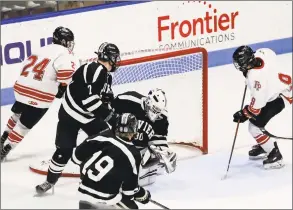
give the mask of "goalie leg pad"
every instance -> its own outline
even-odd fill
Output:
[[[152,164],[148,165],[145,167],[140,167],[139,176],[139,185],[142,186],[147,186],[152,184],[155,183],[156,179],[156,178],[158,175],[158,171],[159,165],[158,161],[157,164]]]

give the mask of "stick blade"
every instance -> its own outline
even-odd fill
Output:
[[[228,176],[227,175],[226,173],[221,179],[222,180],[226,180]]]

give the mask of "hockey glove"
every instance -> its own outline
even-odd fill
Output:
[[[248,108],[249,106],[250,105],[246,105],[243,110],[241,110],[237,112],[233,115],[233,122],[238,122],[238,120],[241,124],[242,123],[251,118],[254,119],[255,119],[256,116],[251,112],[250,112]]]
[[[101,95],[101,99],[103,103],[111,103],[114,99],[114,95],[112,90],[111,90],[107,92],[102,92]]]
[[[167,147],[157,147],[153,145],[151,145],[150,148],[154,153],[160,160],[160,161],[164,166],[167,173],[171,173],[175,171],[177,164],[177,156],[175,152],[171,151],[171,149]]]
[[[149,191],[144,189],[143,187],[140,187],[139,191],[134,195],[134,200],[138,202],[143,204],[147,204],[150,201],[151,195]]]
[[[58,91],[55,97],[58,98],[62,98],[65,91],[66,91],[67,85],[62,83],[58,86]]]

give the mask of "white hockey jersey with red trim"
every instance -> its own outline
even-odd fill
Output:
[[[58,91],[58,87],[60,83],[67,84],[71,82],[71,78],[75,70],[79,65],[78,61],[73,54],[66,48],[59,45],[53,44],[42,48],[37,52],[26,59],[23,63],[21,74],[16,82],[14,86],[14,91],[16,100],[25,104],[39,108],[48,108],[54,99]]]
[[[263,48],[256,51],[255,56],[263,60],[263,66],[259,67],[249,70],[246,79],[246,84],[250,90],[251,96],[251,103],[248,110],[257,115],[258,115],[263,107],[269,102],[274,100],[281,94],[287,104],[292,103],[292,77],[290,71],[284,71],[280,63],[278,65],[276,53],[270,49],[266,48]]]

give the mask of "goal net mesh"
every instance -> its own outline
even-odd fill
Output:
[[[185,50],[144,57],[127,60],[123,61],[121,67],[113,74],[113,87],[115,95],[125,91],[134,90],[146,95],[150,89],[157,88],[162,88],[166,93],[168,114],[170,124],[169,129],[168,141],[171,143],[182,143],[186,145],[192,145],[200,148],[205,154],[207,151],[207,122],[206,124],[207,110],[206,104],[207,96],[207,54],[205,50],[201,48],[194,48],[196,49]]]

